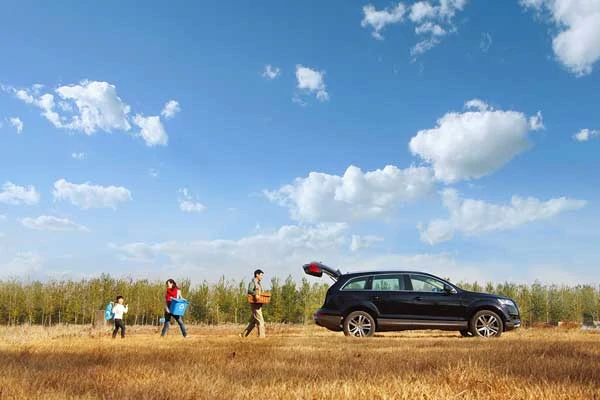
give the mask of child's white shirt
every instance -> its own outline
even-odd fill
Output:
[[[113,307],[114,319],[121,319],[123,318],[123,314],[128,312],[128,307],[118,303]]]

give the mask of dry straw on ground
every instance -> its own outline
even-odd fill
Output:
[[[103,332],[99,334],[83,327],[60,327],[50,328],[30,327],[0,328],[0,399],[7,399],[241,399],[482,399],[600,399],[600,333],[564,329],[532,329],[508,333],[497,339],[462,338],[452,332],[412,332],[380,335],[369,339],[351,339],[310,326],[269,325],[269,337],[263,340],[252,337],[242,340],[235,335],[242,327],[234,326],[212,327],[190,327],[191,337],[183,340],[175,325],[167,338],[160,338],[155,328],[130,328],[127,339],[112,339]]]

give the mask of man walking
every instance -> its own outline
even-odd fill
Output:
[[[251,313],[250,321],[246,329],[238,336],[245,337],[249,335],[256,325],[258,329],[258,334],[260,338],[265,338],[265,325],[262,313],[262,303],[250,303]],[[255,300],[258,300],[262,290],[261,282],[265,273],[262,270],[258,269],[254,271],[254,277],[249,284],[247,293],[254,296]]]

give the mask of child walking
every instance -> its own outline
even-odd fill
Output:
[[[120,328],[121,331],[121,338],[125,338],[125,326],[123,320],[123,314],[128,313],[128,306],[126,303],[124,306],[124,296],[117,296],[116,303],[113,308],[114,318],[114,329],[112,334],[113,340],[117,334]]]

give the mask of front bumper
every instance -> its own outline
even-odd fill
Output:
[[[314,313],[313,318],[316,324],[323,327],[333,331],[342,331],[342,316],[334,312],[329,311],[324,309],[319,309]]]

